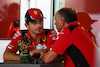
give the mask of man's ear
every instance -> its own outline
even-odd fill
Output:
[[[28,28],[28,24],[26,22],[25,24],[26,28]]]
[[[61,19],[61,26],[64,26],[65,24],[65,23],[64,19]]]

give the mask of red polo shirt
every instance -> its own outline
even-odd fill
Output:
[[[87,29],[85,29],[79,25],[78,21],[74,21],[74,22],[69,23],[69,25],[61,31],[57,37],[57,39],[54,43],[52,47],[52,51],[53,51],[59,54],[64,56],[64,61],[65,67],[96,67],[92,65],[94,65],[94,57],[95,57],[94,55],[96,47],[95,47],[89,34],[86,30]]]
[[[44,34],[46,33],[44,29],[43,30],[42,34],[40,38],[40,42],[38,43],[39,45],[41,43],[41,46],[42,45],[43,45],[45,50],[45,48],[48,49],[51,47],[55,40],[57,36],[57,34],[55,30],[53,29],[48,32],[47,36]],[[13,35],[15,36],[13,36],[11,41],[7,47],[9,49],[13,51],[14,52],[18,51],[20,49],[16,46],[20,46],[18,44],[21,42],[22,32],[23,31],[19,30]],[[29,29],[27,32],[28,37],[27,35],[27,39],[29,39],[30,37],[32,44],[31,46],[30,44],[30,49],[33,50],[36,48],[36,44],[37,45],[31,37],[30,32],[29,34]],[[42,44],[41,42],[41,41],[42,40],[43,40]]]

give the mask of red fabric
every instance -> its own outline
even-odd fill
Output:
[[[14,23],[12,22],[10,26],[8,31],[7,38],[12,38],[15,32],[19,30],[19,27],[14,27]]]
[[[22,34],[21,30],[20,30],[16,32],[13,37],[11,41],[7,47],[9,49],[13,51],[14,52],[18,51],[20,49],[17,47],[18,45],[21,41]],[[49,31],[45,42],[41,43],[41,45],[43,45],[47,46],[47,49],[49,49],[52,45],[55,40],[52,38],[55,37],[56,39],[57,35],[57,34],[54,29],[53,29]],[[30,38],[32,42],[32,45],[30,47],[31,50],[34,50],[36,48],[36,44],[37,45],[31,37],[28,29],[27,35],[28,35],[27,39]],[[45,35],[45,30],[43,30],[40,40],[41,41],[41,39],[44,39]],[[55,32],[55,34],[53,33],[51,32]],[[52,35],[52,36],[51,37],[51,35]],[[39,42],[39,43],[40,43],[40,42]]]
[[[69,25],[61,31],[57,37],[57,39],[54,43],[52,47],[52,51],[53,51],[61,55],[64,55],[64,59],[65,67],[75,67],[75,66],[72,60],[67,54],[65,51],[70,47],[68,46],[71,46],[73,44],[79,49],[84,56],[90,66],[91,67],[93,67],[94,59],[93,60],[94,56],[94,49],[96,49],[96,48],[93,43],[91,38],[88,32],[78,24],[78,21],[73,22],[69,23]],[[70,31],[68,27],[71,25],[79,25],[79,27],[74,28],[71,33],[71,31]]]
[[[90,31],[92,30],[91,24],[95,22],[96,21],[98,20],[92,20],[90,16],[89,17],[88,13],[82,12],[78,12],[77,15],[78,20],[82,26],[83,26]]]
[[[28,11],[31,18],[32,20],[32,18],[35,19],[39,18],[43,18],[43,17],[39,9],[29,9]]]

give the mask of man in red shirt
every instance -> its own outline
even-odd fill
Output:
[[[33,43],[29,46],[29,50],[33,50],[36,49],[36,45],[40,44],[44,46],[44,49],[49,49],[52,45],[56,38],[57,34],[55,30],[53,29],[52,29],[48,31],[44,29],[43,28],[43,19],[44,17],[41,11],[42,10],[40,10],[36,8],[32,8],[30,9],[26,12],[25,19],[26,22],[25,25],[27,28],[29,30],[25,33],[24,34],[25,35],[27,35],[27,40],[28,42],[30,38],[31,39],[31,43]],[[4,58],[4,60],[20,60],[20,55],[15,53],[19,50],[18,44],[20,44],[22,40],[23,35],[23,32],[20,30],[18,30],[14,35],[12,38],[11,42],[10,42],[5,51],[3,56]]]
[[[47,51],[49,52],[42,50],[44,51],[40,51],[34,50],[31,55],[34,55],[34,53],[40,53],[41,55],[40,57],[43,62],[48,63],[49,63],[56,59],[59,55],[63,55],[64,59],[64,61],[65,67],[97,67],[93,65],[96,63],[95,62],[95,53],[96,47],[94,45],[90,35],[89,34],[85,28],[81,27],[79,22],[78,22],[76,13],[74,9],[70,8],[63,8],[59,10],[58,10],[56,14],[55,15],[55,24],[58,31],[59,32],[60,32],[58,36],[57,35],[57,40],[54,42],[52,47],[51,50]]]

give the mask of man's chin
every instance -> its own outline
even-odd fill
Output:
[[[37,35],[38,34],[41,34],[43,30],[41,29],[40,31],[39,29],[35,31]]]
[[[42,32],[40,31],[38,32],[35,33],[37,34],[42,34]]]
[[[36,33],[38,35],[42,33]]]

